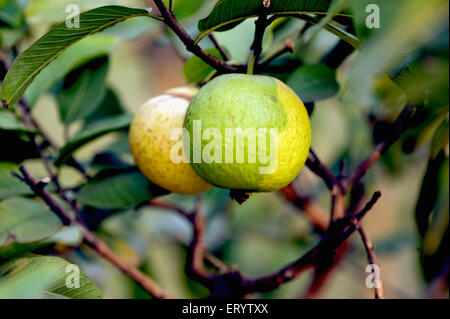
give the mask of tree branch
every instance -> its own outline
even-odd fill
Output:
[[[180,39],[186,47],[186,49],[197,56],[205,62],[217,70],[222,73],[236,73],[240,71],[238,67],[231,66],[211,55],[202,50],[199,46],[194,43],[194,41],[180,24],[175,17],[173,13],[169,11],[169,10],[162,0],[154,0],[155,5],[157,6],[166,24]]]
[[[312,202],[310,198],[302,196],[296,192],[292,184],[290,184],[284,188],[280,190],[280,191],[284,198],[294,206],[303,211],[315,229],[324,234],[328,226],[328,218],[323,208],[316,203]]]
[[[354,173],[348,180],[345,186],[346,190],[347,191],[353,188],[353,186],[361,180],[372,166],[380,159],[389,148],[393,144],[398,140],[403,132],[409,128],[411,116],[416,109],[414,106],[408,105],[402,111],[393,124],[395,131],[393,134],[387,137],[377,145],[372,153],[364,160],[359,164]]]
[[[296,261],[274,274],[245,282],[244,286],[247,292],[258,292],[270,291],[295,278],[304,271],[320,263],[322,259],[334,254],[336,250],[357,228],[357,224],[373,206],[382,194],[380,192],[376,192],[371,199],[361,211],[349,218],[345,218],[338,221],[333,231],[328,233],[326,238],[325,238],[316,246]]]
[[[17,177],[28,185],[34,193],[44,201],[53,213],[58,216],[64,225],[76,225],[81,229],[83,237],[83,242],[93,249],[98,254],[103,257],[119,269],[127,276],[131,278],[154,298],[165,298],[170,297],[159,286],[143,273],[123,260],[118,256],[103,242],[93,233],[69,214],[60,205],[45,189],[46,184],[35,180],[28,172],[24,166],[20,167],[21,176],[17,174],[15,176]]]
[[[225,62],[229,61],[231,59],[222,47],[218,42],[214,35],[211,32],[208,36],[211,41],[217,50],[219,50],[219,51]]]
[[[327,186],[329,190],[332,190],[335,184],[344,193],[344,187],[341,182],[320,160],[314,151],[310,148],[310,152],[306,162],[306,165],[309,169],[323,180]]]
[[[365,248],[367,255],[369,264],[372,265],[377,265],[377,261],[376,256],[373,245],[362,225],[358,225],[358,231]],[[383,291],[382,282],[378,275],[374,278],[379,280],[376,284],[375,293],[375,299],[383,299]]]
[[[255,23],[255,32],[254,39],[253,43],[251,47],[249,60],[247,68],[247,74],[254,74],[258,66],[258,62],[263,50],[263,40],[265,31],[268,25],[267,14],[267,8],[270,7],[270,0],[264,7],[263,11],[260,13],[258,18]]]

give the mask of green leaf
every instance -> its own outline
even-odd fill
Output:
[[[51,212],[43,202],[25,198],[16,197],[2,201],[0,204],[0,247],[5,246],[13,242],[20,243],[29,243],[44,239],[56,233],[62,226],[61,222],[57,216]]]
[[[110,116],[122,114],[124,113],[124,109],[115,92],[111,88],[107,88],[104,96],[102,101],[95,111],[85,118],[85,123],[90,124],[96,121]]]
[[[106,78],[109,64],[107,55],[91,61],[87,64],[72,72],[66,78],[61,91],[58,95],[58,100],[61,118],[64,124],[69,124],[77,120],[82,119],[91,114],[101,102],[105,94]]]
[[[146,10],[130,8],[118,6],[106,6],[91,10],[80,15],[80,28],[68,28],[65,21],[54,28],[32,45],[17,58],[7,75],[2,86],[1,99],[8,105],[12,105],[17,102],[38,73],[58,57],[63,52],[75,43],[88,36],[101,31],[117,23],[130,18],[140,16],[155,17]]]
[[[320,22],[319,22],[307,30],[303,37],[305,42],[311,41],[319,32],[320,31],[330,23],[335,16],[341,12],[342,12],[348,8],[348,1],[350,0],[333,0],[330,5],[327,15],[320,20]]]
[[[173,1],[173,11],[178,20],[182,20],[189,17],[193,15],[205,4],[205,0],[176,0],[178,1]],[[165,1],[166,5],[170,5],[168,0],[164,0]]]
[[[72,4],[76,4],[82,12],[98,7],[117,4],[120,0],[75,0],[77,1],[69,0],[24,0],[29,2],[25,9],[25,15],[27,22],[33,25],[55,25],[66,19],[68,15],[66,8]]]
[[[203,19],[199,22],[198,27],[201,33],[195,42],[200,41],[204,36],[213,31],[223,31],[235,26],[239,23],[248,18],[257,17],[263,8],[263,0],[250,0],[246,1],[238,0],[219,0],[215,6],[209,16]],[[271,15],[284,16],[289,16],[303,14],[311,14],[326,15],[332,0],[300,0],[296,1],[286,0],[280,0],[276,1],[271,1],[271,6],[266,12]],[[337,15],[348,16],[348,13],[340,13]]]
[[[82,187],[77,197],[78,201],[84,204],[98,208],[119,210],[133,208],[140,204],[160,195],[167,194],[167,191],[153,184],[143,175],[139,172],[135,171],[113,170],[106,170],[101,173]]]
[[[287,84],[297,93],[304,103],[316,101],[325,99],[334,95],[338,92],[339,86],[336,80],[335,72],[329,68],[323,65],[304,65],[299,68],[291,75],[287,81]]]
[[[207,64],[202,60],[198,57],[194,55],[188,59],[184,65],[183,69],[183,73],[189,84],[190,83],[195,83],[195,84],[203,82],[207,78],[209,74],[214,71],[214,68]],[[217,49],[207,49],[206,52],[220,59],[221,57],[220,51]]]
[[[23,19],[22,18],[22,13],[21,8],[17,2],[16,0],[0,0],[0,21],[5,23],[14,28],[15,28],[19,27],[22,23]]]
[[[56,161],[55,165],[59,166],[63,164],[70,156],[74,152],[81,147],[95,139],[112,132],[119,131],[127,128],[130,124],[133,118],[133,114],[123,114],[119,115],[113,116],[99,120],[90,124],[74,137],[72,139],[67,145],[62,148],[58,157]]]
[[[42,95],[47,92],[59,82],[70,72],[78,68],[92,60],[109,54],[116,46],[119,42],[117,37],[110,35],[96,34],[78,42],[66,50],[51,63],[39,73],[30,85],[25,92],[25,99],[30,106],[34,105],[38,98]]]
[[[75,299],[97,299],[103,297],[101,290],[94,281],[90,279],[87,275],[80,271],[77,265],[74,265],[61,258],[55,257],[30,255],[10,261],[0,266],[0,298],[42,298],[59,297]],[[75,285],[77,284],[76,275],[79,275],[79,286]]]
[[[439,152],[443,149],[448,148],[449,142],[449,121],[448,114],[447,116],[441,123],[436,130],[432,139],[431,146],[431,158],[435,158]]]
[[[0,200],[13,196],[18,195],[27,195],[32,193],[28,186],[12,175],[13,172],[18,173],[18,165],[11,163],[4,162],[0,162]],[[0,242],[1,245],[1,239]]]

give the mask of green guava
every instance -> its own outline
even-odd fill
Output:
[[[309,118],[306,108],[295,92],[282,82],[272,77],[256,75],[236,74],[218,76],[201,88],[189,106],[183,126],[190,133],[183,140],[185,151],[192,167],[198,175],[211,184],[219,187],[250,192],[268,192],[278,190],[287,185],[296,177],[305,163],[310,148],[311,130]]]

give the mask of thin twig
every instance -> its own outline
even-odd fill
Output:
[[[362,225],[358,225],[358,230],[366,251],[369,264],[372,265],[377,265],[377,261],[376,256],[373,245],[365,230]],[[375,299],[383,299],[383,288],[381,279],[379,274],[374,274],[374,277],[377,282],[375,284]],[[373,273],[376,270],[372,270]]]
[[[209,38],[212,42],[215,47],[220,53],[224,60],[226,62],[230,60],[230,58],[223,48],[219,43],[215,37],[211,32],[208,36]]]
[[[240,69],[238,67],[232,66],[209,54],[200,48],[188,34],[175,17],[173,13],[169,11],[169,10],[162,0],[154,0],[155,5],[157,6],[166,24],[180,39],[186,47],[186,49],[197,56],[205,62],[222,73],[237,73]]]
[[[325,232],[328,226],[328,218],[326,214],[324,209],[319,205],[315,203],[309,198],[301,195],[296,192],[292,184],[291,184],[280,190],[281,194],[285,197],[286,200],[296,207],[304,212],[306,216],[310,221],[314,228],[321,232]]]
[[[244,285],[248,293],[259,291],[259,292],[270,291],[278,287],[282,284],[295,278],[304,271],[319,263],[322,259],[334,254],[336,250],[357,228],[357,224],[373,206],[377,201],[382,193],[376,192],[371,199],[361,211],[350,218],[342,219],[339,224],[332,233],[331,233],[316,246],[296,261],[282,269],[276,273],[268,276],[248,281]]]
[[[310,152],[306,162],[306,165],[309,169],[323,180],[327,186],[329,190],[332,190],[334,185],[338,186],[341,191],[344,192],[344,187],[341,182],[320,160],[314,151],[310,148]]]
[[[405,130],[409,128],[409,122],[414,111],[415,107],[408,104],[402,111],[393,124],[393,125],[396,130],[395,134],[393,134],[377,145],[372,153],[364,160],[359,164],[354,173],[348,180],[345,186],[347,191],[351,189],[358,182],[363,178],[368,171],[384,154],[388,150],[391,145],[397,141]]]

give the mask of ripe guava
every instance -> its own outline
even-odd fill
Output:
[[[194,97],[198,90],[195,88],[184,87],[170,90],[164,94],[151,99],[142,106],[137,112],[131,125],[129,133],[129,142],[132,154],[139,169],[150,181],[172,192],[183,194],[195,194],[205,191],[212,186],[200,178],[186,161],[182,161],[178,163],[174,162],[171,152],[173,152],[178,141],[173,138],[173,133],[177,130],[182,130],[184,119],[190,100]],[[179,143],[182,145],[181,136]]]
[[[311,132],[309,117],[305,106],[292,89],[277,79],[268,76],[237,74],[230,74],[217,77],[201,88],[189,106],[184,124],[190,135],[184,142],[185,149],[189,149],[190,164],[198,175],[211,184],[219,187],[248,192],[265,192],[276,191],[289,184],[298,174],[305,163],[310,148]]]

